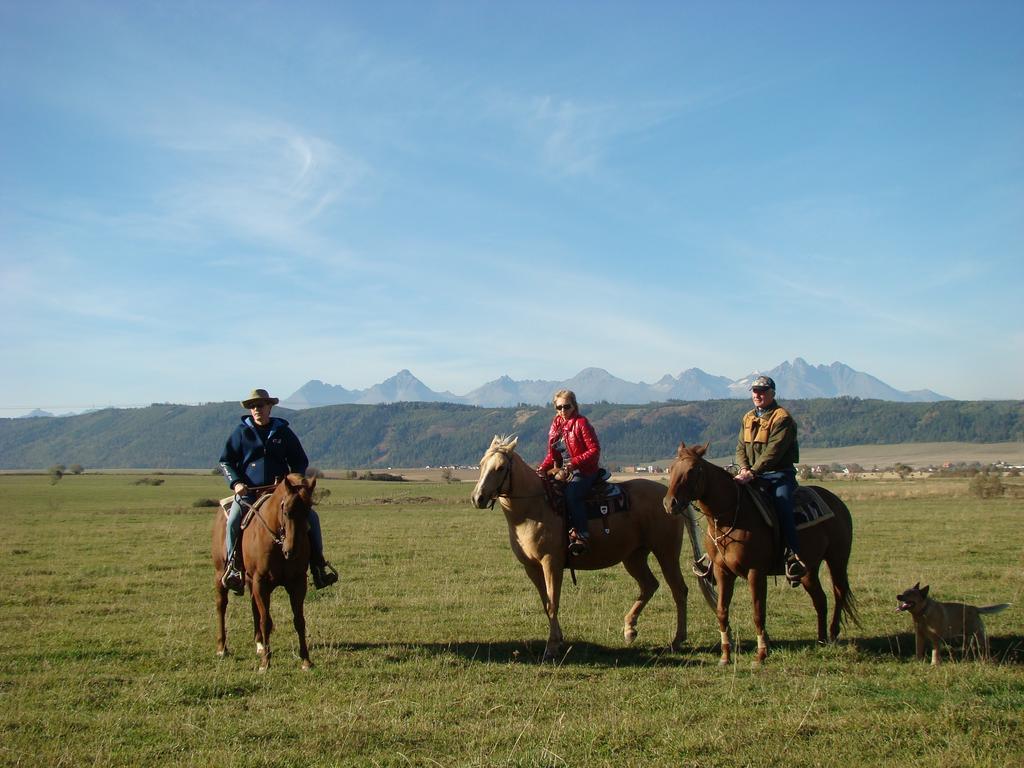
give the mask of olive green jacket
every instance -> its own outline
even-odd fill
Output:
[[[797,424],[786,410],[776,403],[771,406],[759,417],[755,408],[745,414],[739,435],[735,457],[736,463],[742,468],[750,468],[756,475],[764,472],[782,470],[792,470],[799,459],[799,451],[797,437]]]

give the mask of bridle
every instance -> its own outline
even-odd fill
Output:
[[[707,474],[703,459],[697,458],[683,486],[690,498],[689,505],[710,520],[708,535],[724,562],[724,549],[732,540],[731,534],[737,527],[741,505],[741,488],[735,488],[736,500],[736,505],[733,511],[733,520],[725,530],[719,529],[719,518],[706,512],[696,502],[701,500],[707,489]],[[691,478],[694,482],[692,492],[688,487],[691,483]]]
[[[491,494],[489,508],[493,509],[496,502],[499,498],[516,499],[534,498],[547,495],[545,493],[521,495],[517,496],[513,494],[513,459],[507,454],[505,454],[506,463],[504,467],[505,474],[496,486],[495,491]],[[502,493],[502,485],[507,483],[507,489]]]

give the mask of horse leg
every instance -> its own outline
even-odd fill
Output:
[[[217,619],[216,654],[219,657],[225,657],[229,652],[226,642],[226,623],[225,619],[228,600],[228,591],[221,582],[221,574],[218,572],[215,577],[215,606]]]
[[[729,623],[729,609],[735,584],[735,574],[721,565],[716,563],[714,568],[716,580],[718,587],[718,601],[716,610],[721,636],[721,655],[719,664],[724,666],[729,664],[731,660],[732,641]]]
[[[671,551],[654,550],[654,554],[662,571],[664,577],[671,591],[676,608],[677,616],[676,632],[670,647],[675,651],[681,650],[687,641],[687,610],[688,590],[680,566],[681,543],[675,550],[674,557]]]
[[[636,626],[639,615],[659,587],[659,583],[650,568],[648,562],[648,552],[640,548],[622,560],[623,564],[628,573],[635,579],[640,589],[640,593],[624,618],[624,638],[626,643],[630,644],[635,641],[637,634]]]
[[[766,621],[767,586],[767,575],[755,569],[751,569],[747,576],[752,598],[753,612],[757,641],[757,650],[753,664],[756,668],[763,663],[768,654],[768,639],[765,627]]]
[[[260,577],[254,575],[251,585],[252,606],[254,619],[256,652],[260,659],[259,671],[264,672],[269,668],[271,652],[269,639],[273,627],[273,623],[270,615],[270,599],[271,585],[267,585]]]
[[[302,670],[310,670],[313,665],[309,656],[306,634],[306,625],[304,615],[304,600],[308,589],[304,572],[302,578],[294,581],[290,586],[288,590],[293,616],[293,624],[298,637],[299,645],[299,652]]]
[[[560,653],[563,641],[563,637],[558,618],[559,599],[563,573],[560,568],[553,568],[549,558],[545,558],[542,563],[534,561],[524,566],[528,575],[540,594],[542,604],[549,621],[549,636],[545,649],[542,660],[547,661],[556,659]]]

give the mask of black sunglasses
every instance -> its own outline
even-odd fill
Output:
[[[563,410],[570,410],[574,407],[570,404],[564,404],[562,405],[557,405],[555,406],[556,410],[562,411]]]
[[[770,388],[764,387],[754,387],[753,389],[752,387],[752,392],[760,394],[766,393],[766,392],[770,391]]]

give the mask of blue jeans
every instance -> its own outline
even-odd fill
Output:
[[[241,523],[244,516],[242,506],[236,496],[232,504],[226,527],[226,558],[230,560],[233,549],[241,536]],[[323,561],[323,543],[320,523],[318,515],[314,509],[310,508],[308,519],[309,525],[309,535],[311,546],[311,563],[318,564]],[[250,505],[256,501],[255,497],[249,497],[245,499]]]
[[[794,518],[794,507],[793,500],[797,486],[795,470],[783,470],[760,473],[757,478],[757,483],[772,499],[783,536],[787,546],[792,552],[799,555],[799,543]]]
[[[597,477],[597,473],[585,475],[576,472],[566,484],[565,495],[571,529],[575,528],[579,534],[584,535],[588,533],[588,519],[584,501]]]

